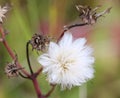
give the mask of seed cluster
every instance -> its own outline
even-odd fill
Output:
[[[6,73],[8,77],[17,77],[19,74],[19,70],[23,69],[24,68],[19,68],[16,64],[16,62],[11,62],[13,63],[8,63],[5,68],[5,73]]]
[[[97,13],[97,10],[102,6],[98,6],[93,9],[89,6],[76,5],[78,6],[76,6],[77,10],[81,13],[79,14],[80,18],[84,21],[83,22],[90,24],[92,24],[96,23],[97,19],[105,14],[110,12],[111,8],[111,7],[103,11],[104,12]]]
[[[30,41],[31,46],[32,44],[32,48],[38,50],[38,51],[42,51],[43,52],[47,50],[50,42],[50,38],[47,36],[39,34],[34,34],[31,40]]]

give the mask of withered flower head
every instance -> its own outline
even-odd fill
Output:
[[[109,13],[111,9],[111,8],[112,7],[108,8],[102,12],[101,13],[97,13],[97,10],[102,6],[98,6],[93,9],[89,6],[76,5],[78,6],[76,6],[77,10],[81,13],[79,15],[83,22],[90,24],[92,24],[96,23],[97,19],[105,14]]]
[[[30,44],[31,44],[33,49],[35,49],[39,51],[42,51],[43,52],[47,50],[50,42],[50,38],[47,36],[40,34],[34,34],[31,40],[30,39]]]
[[[9,63],[8,62],[5,68],[5,72],[8,77],[17,77],[19,75],[19,71],[22,69],[24,69],[19,67],[18,67],[16,63],[17,61],[17,60],[16,58],[13,62]]]

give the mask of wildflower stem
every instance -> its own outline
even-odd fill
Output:
[[[79,24],[73,24],[69,26],[65,26],[65,28],[58,39],[58,41],[61,39],[65,32],[75,27],[84,26],[89,24],[87,23],[81,23]]]
[[[3,40],[3,42],[2,40],[3,44],[7,50],[9,54],[13,60],[17,58],[16,57],[14,53],[10,47],[9,46],[6,40],[5,39],[5,35],[2,27],[0,25],[0,30],[1,36]],[[29,74],[26,70],[22,69],[21,71],[27,76],[29,77]],[[17,66],[19,66],[21,69],[22,67],[22,66],[18,61],[16,62]]]
[[[65,26],[65,28],[64,32],[72,28],[80,26],[88,25],[88,23],[83,23],[79,24],[74,24],[69,26]]]
[[[43,96],[39,87],[38,82],[36,78],[34,78],[32,79],[35,90],[38,98],[47,98]]]
[[[36,75],[39,75],[43,69],[43,67],[41,67],[41,69],[40,67],[36,73]]]
[[[45,97],[49,97],[50,95],[54,90],[56,85],[52,85],[52,87],[49,92],[45,95]]]
[[[28,64],[31,74],[33,74],[33,71],[30,63],[29,54],[29,47],[30,41],[28,41],[26,45],[26,55]]]
[[[19,75],[23,78],[29,79],[30,78],[23,75],[23,74],[19,72]]]

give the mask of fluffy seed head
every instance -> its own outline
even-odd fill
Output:
[[[88,80],[93,78],[94,69],[93,68],[94,58],[92,55],[93,49],[86,45],[86,40],[85,38],[81,38],[74,40],[73,41],[73,37],[71,33],[67,31],[63,36],[59,42],[58,43],[52,42],[51,41],[47,52],[43,54],[38,58],[38,62],[43,66],[43,72],[47,74],[47,80],[52,84],[60,84],[62,89],[69,88],[69,89],[73,86],[79,86],[84,83]]]

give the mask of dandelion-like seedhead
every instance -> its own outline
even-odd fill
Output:
[[[43,54],[38,58],[38,62],[43,66],[43,72],[47,74],[47,78],[50,83],[53,84],[60,84],[62,89],[69,88],[69,89],[73,87],[74,86],[79,86],[84,83],[88,80],[93,78],[94,77],[93,73],[94,73],[93,65],[94,61],[94,57],[92,55],[93,49],[86,45],[85,46],[86,40],[85,38],[81,38],[74,40],[72,35],[68,30],[63,36],[59,42],[58,43],[52,42],[50,42],[49,47],[47,52]]]

